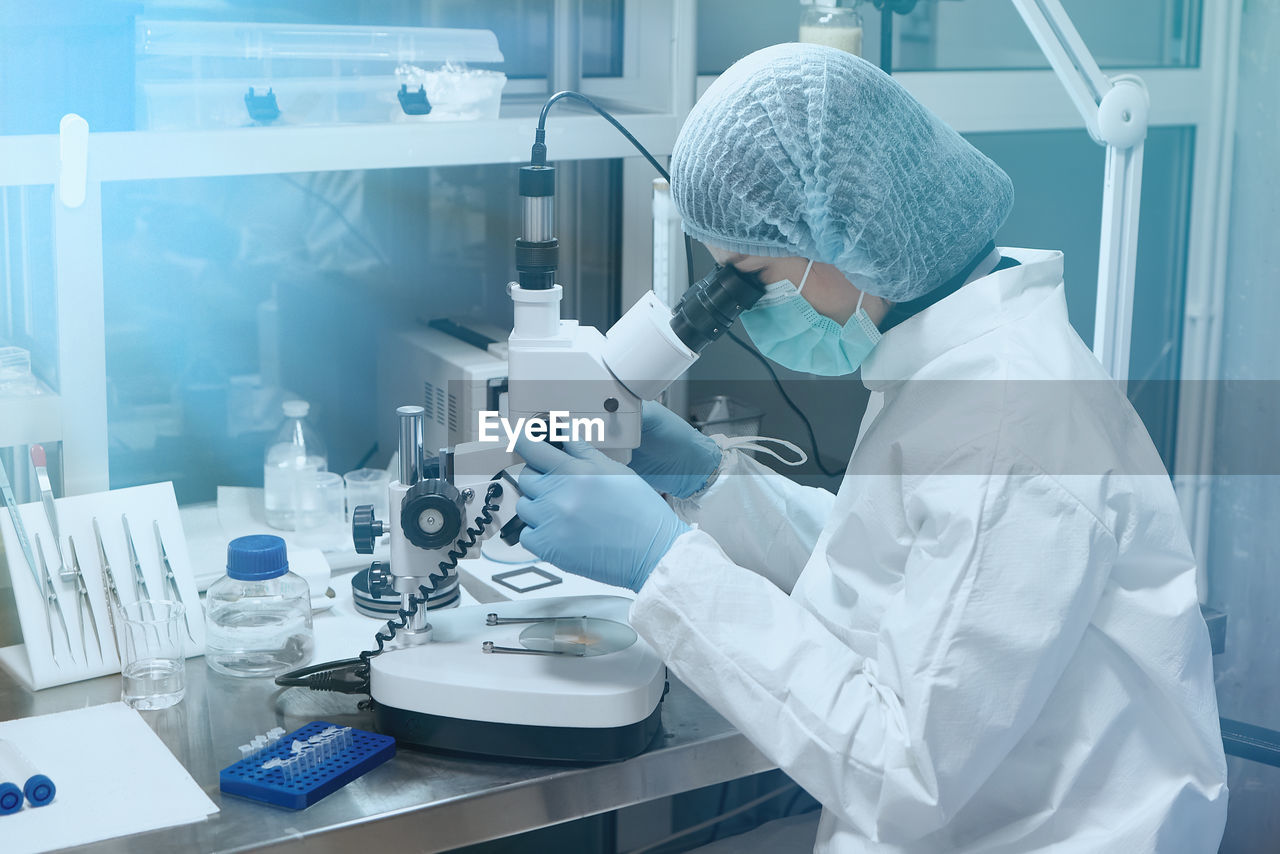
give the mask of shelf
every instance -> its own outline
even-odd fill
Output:
[[[14,397],[0,396],[0,448],[20,446],[43,442],[56,442],[62,440],[62,417],[60,397],[41,383],[39,393],[35,395]]]
[[[541,101],[505,104],[500,119],[458,122],[362,124],[295,127],[251,127],[225,130],[104,132],[89,134],[89,180],[110,181],[522,162],[528,159]],[[637,156],[634,148],[601,117],[557,106],[547,125],[547,144],[553,161]],[[0,186],[54,184],[58,173],[58,135],[0,136]],[[638,112],[618,112],[617,117],[656,156],[669,155],[681,122],[676,115]]]

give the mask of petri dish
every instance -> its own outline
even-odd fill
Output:
[[[636,642],[638,636],[630,626],[616,621],[599,618],[581,617],[563,617],[545,620],[531,625],[521,632],[518,640],[527,649],[545,652],[556,652],[571,656],[584,657],[594,657],[624,650]]]

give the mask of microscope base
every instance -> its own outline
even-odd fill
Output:
[[[429,642],[389,651],[371,659],[370,687],[379,729],[404,743],[434,749],[516,758],[576,762],[606,762],[643,752],[660,727],[660,707],[667,687],[666,668],[656,653],[627,624],[631,599],[615,596],[593,595],[507,601],[431,612],[432,635]],[[541,639],[562,629],[568,633],[560,641],[569,644],[564,653],[540,654]]]
[[[644,751],[661,730],[661,704],[647,718],[633,724],[611,728],[558,727],[499,723],[459,719],[402,710],[377,704],[374,711],[378,731],[394,737],[400,746],[452,753],[474,754],[535,761],[581,763],[603,763],[630,758]]]

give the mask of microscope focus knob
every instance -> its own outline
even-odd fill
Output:
[[[393,592],[390,573],[387,564],[383,562],[373,562],[368,571],[368,585],[369,593],[376,597],[392,594]]]
[[[356,552],[360,554],[372,554],[377,540],[384,532],[384,523],[375,519],[373,505],[360,505],[355,508],[352,519],[352,526],[353,538]]]
[[[401,525],[404,535],[413,545],[430,550],[443,548],[456,542],[462,533],[465,502],[458,490],[445,479],[430,478],[418,482],[406,494],[401,503]]]

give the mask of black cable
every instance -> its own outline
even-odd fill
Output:
[[[545,141],[545,124],[550,107],[559,100],[570,98],[583,102],[612,124],[636,148],[664,179],[670,182],[670,175],[635,137],[607,111],[582,94],[568,90],[563,90],[552,95],[544,104],[540,113],[531,160],[532,165],[545,165],[546,152]],[[764,365],[785,402],[802,421],[808,433],[815,463],[820,471],[828,477],[839,477],[843,472],[830,470],[823,463],[812,426],[807,417],[788,395],[769,362],[730,330],[726,330],[728,335]],[[687,232],[684,236],[687,273],[690,287],[695,283],[692,242]]]
[[[362,662],[358,657],[302,667],[276,677],[275,684],[282,687],[302,687],[320,691],[332,691],[340,693],[355,694],[367,693],[367,682],[355,672]]]
[[[549,97],[542,108],[535,134],[534,154],[531,158],[532,165],[545,165],[545,124],[550,107],[559,100],[570,98],[580,101],[590,107],[614,126],[645,158],[655,169],[664,180],[670,181],[669,174],[640,142],[615,118],[610,113],[590,99],[580,93],[568,90],[562,90]]]
[[[687,233],[684,236],[687,273],[690,288],[696,283],[694,271],[692,240]]]
[[[429,599],[431,591],[424,585],[420,585],[418,594],[410,595],[408,608],[397,609],[397,620],[389,620],[383,629],[375,634],[376,649],[363,651],[355,658],[321,663],[297,669],[276,677],[275,684],[284,687],[300,687],[321,691],[331,691],[348,694],[369,694],[371,659],[382,653],[385,647]],[[438,573],[430,573],[429,580],[435,585],[447,578],[493,520],[492,513],[500,509],[492,501],[503,493],[501,484],[494,481],[489,484],[481,511],[474,521],[474,527],[467,527],[438,566]],[[368,701],[360,703],[360,708],[368,709]]]
[[[356,464],[354,468],[358,469],[363,468],[377,452],[379,447],[376,441],[372,446]]]
[[[535,133],[535,141],[531,155],[531,165],[543,166],[546,162],[545,125],[551,106],[558,101],[567,98],[577,100],[587,105],[605,119],[627,139],[635,147],[662,178],[670,183],[669,173],[630,131],[606,110],[587,97],[577,92],[569,90],[562,90],[549,97],[542,107]],[[690,286],[695,282],[694,274],[692,240],[685,233],[686,267]]]
[[[790,409],[801,419],[807,432],[813,454],[813,459],[819,470],[828,477],[835,478],[843,475],[844,471],[828,469],[823,462],[814,431],[809,419],[787,393],[776,373],[768,360],[735,334],[732,330],[726,330],[727,335],[762,364],[768,372],[779,392]]]
[[[500,508],[492,501],[501,495],[503,490],[500,483],[493,481],[488,486],[480,514],[475,518],[474,527],[466,527],[464,534],[446,554],[446,559],[441,561],[438,566],[439,573],[432,572],[427,578],[435,585],[447,578],[449,572],[457,567],[459,560],[464,557],[493,520],[492,514]],[[394,639],[398,631],[404,629],[429,598],[431,591],[424,585],[420,585],[416,594],[409,594],[409,608],[400,607],[397,612],[398,620],[388,620],[384,628],[375,634],[376,649],[362,651],[358,657],[360,664],[354,671],[355,676],[363,680],[367,690],[369,683],[372,658],[382,654],[386,643]]]

